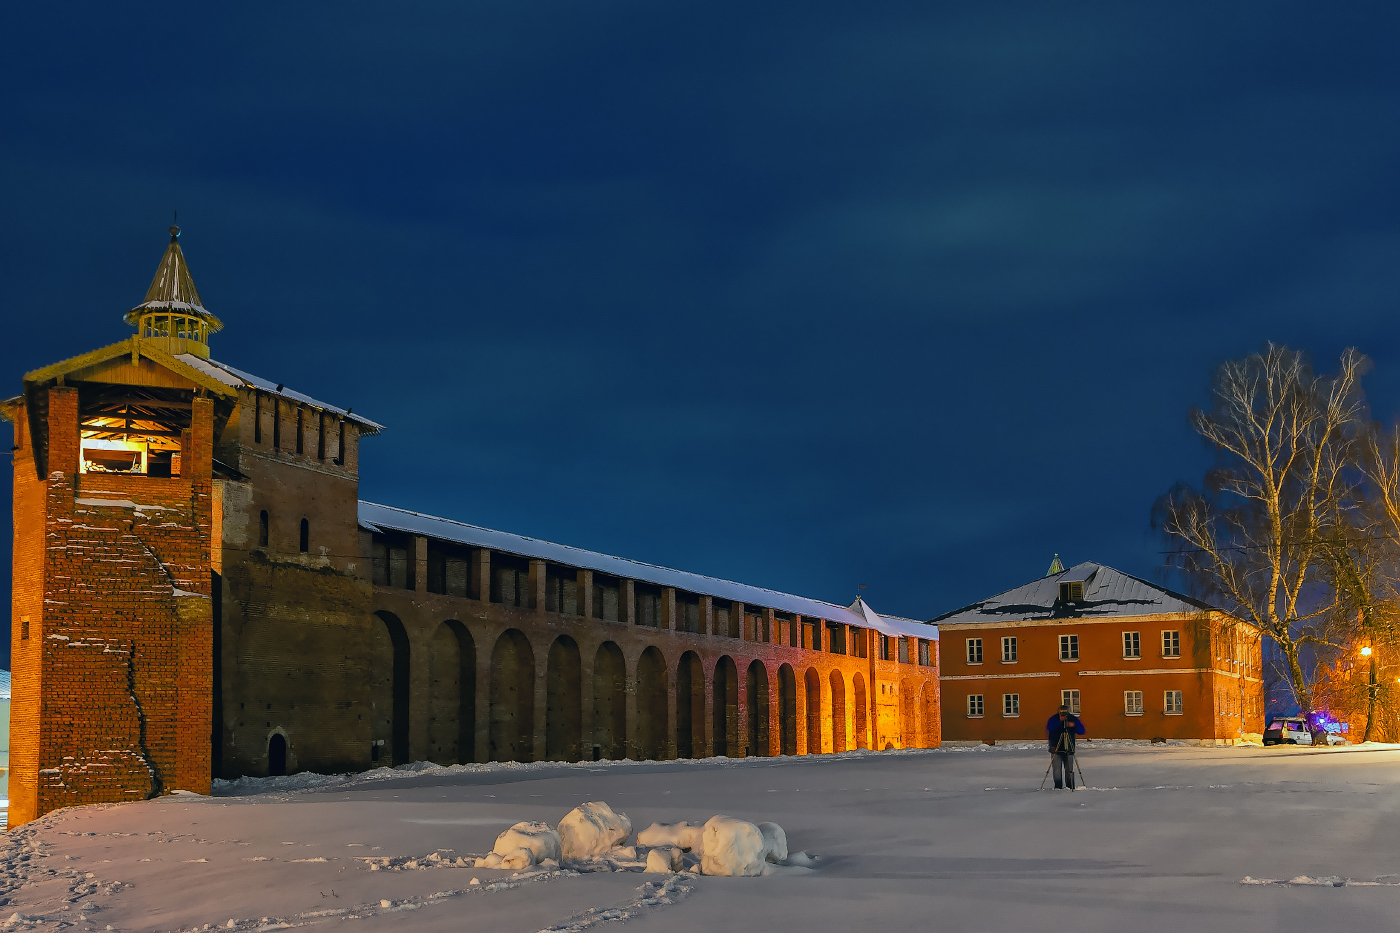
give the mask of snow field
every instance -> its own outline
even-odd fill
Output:
[[[1010,930],[1064,924],[1077,930],[1200,931],[1390,929],[1398,912],[1395,840],[1400,833],[1400,748],[1376,746],[1332,749],[1103,746],[1080,748],[1088,791],[1036,792],[1047,758],[1037,745],[787,759],[571,765],[420,767],[351,777],[279,779],[222,786],[218,797],[172,796],[151,801],[63,810],[0,838],[0,920],[9,930],[114,933],[234,933],[348,925],[357,933],[404,930],[557,933],[624,921],[630,930],[711,933],[717,924],[804,931],[885,929]],[[561,832],[559,867],[479,869],[475,864],[515,824],[548,821],[552,832],[578,807],[600,802],[640,831],[589,860],[565,859]],[[758,831],[767,878],[716,877],[685,870],[642,874],[704,829],[712,814],[728,814]],[[815,862],[796,852],[779,868],[777,836],[766,820],[824,856]],[[755,844],[746,831],[736,832],[734,849],[752,866]],[[704,859],[691,844],[680,867]]]

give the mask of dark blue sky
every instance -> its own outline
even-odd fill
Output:
[[[596,549],[843,602],[864,582],[877,611],[927,618],[1042,574],[1053,552],[1155,577],[1162,561],[1147,522],[1153,499],[1177,479],[1198,479],[1207,457],[1185,424],[1216,363],[1274,340],[1310,349],[1322,365],[1353,343],[1378,361],[1368,386],[1379,415],[1400,407],[1396,304],[1400,276],[1400,74],[1394,5],[1220,4],[933,5],[584,3],[229,7],[9,6],[0,13],[0,301],[6,325],[0,367],[17,393],[22,372],[125,337],[121,314],[143,297],[177,206],[189,263],[206,302],[226,323],[214,356],[388,424],[362,451],[363,497]]]

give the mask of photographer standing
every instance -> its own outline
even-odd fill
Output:
[[[1062,789],[1067,785],[1072,791],[1075,787],[1074,768],[1075,741],[1077,736],[1085,735],[1085,726],[1079,718],[1070,713],[1067,705],[1061,705],[1056,713],[1047,722],[1048,747],[1052,755],[1053,778],[1056,789]]]

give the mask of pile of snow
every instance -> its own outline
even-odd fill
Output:
[[[675,824],[654,823],[646,829],[638,833],[637,840],[639,844],[649,846],[675,846],[686,852],[697,851],[702,848],[703,826],[696,826],[683,821]]]
[[[702,872],[707,875],[728,876],[756,876],[762,874],[766,861],[766,845],[762,831],[754,823],[718,814],[704,825],[702,857]]]
[[[684,866],[683,853],[678,847],[667,845],[650,848],[647,854],[646,869],[647,873],[673,873],[681,871]]]
[[[475,867],[522,870],[538,866],[545,868],[557,868],[561,850],[559,834],[545,822],[519,822],[504,832],[497,838],[491,854],[477,860]]]
[[[587,802],[569,812],[558,824],[558,833],[563,858],[586,859],[601,857],[616,846],[624,845],[632,833],[632,824],[626,814],[618,814],[605,802]]]
[[[627,845],[633,829],[627,814],[615,811],[606,802],[594,801],[577,806],[561,819],[556,829],[543,822],[520,822],[498,836],[491,853],[474,860],[473,867],[522,871],[533,868],[553,870],[563,867],[573,871],[640,871],[652,873],[688,873],[722,876],[750,877],[771,874],[779,866],[812,868],[816,860],[802,852],[789,857],[786,833],[776,822],[755,823],[724,815],[716,815],[700,827],[687,822],[652,825],[638,834],[637,845]],[[451,864],[451,860],[433,861],[433,865]]]

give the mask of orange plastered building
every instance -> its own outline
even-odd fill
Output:
[[[1064,570],[1057,559],[1046,576],[935,619],[944,642],[942,665],[943,740],[992,742],[1044,738],[1046,721],[1062,703],[1083,718],[1089,738],[1169,739],[1218,744],[1230,744],[1242,734],[1262,731],[1262,688],[1258,629],[1199,601],[1091,561]]]

